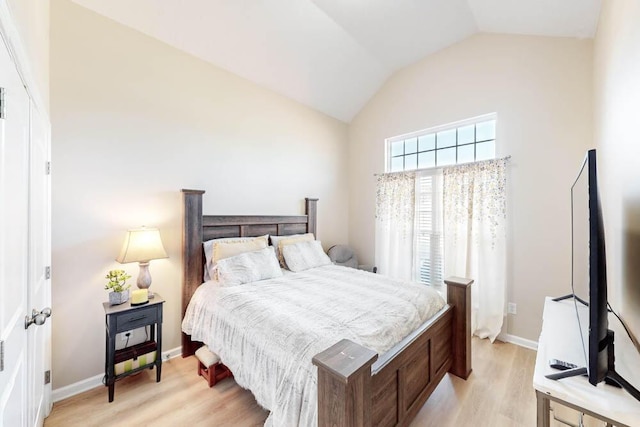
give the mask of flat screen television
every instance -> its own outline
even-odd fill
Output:
[[[585,333],[578,316],[578,321],[585,358],[585,366],[579,367],[548,375],[547,378],[558,379],[579,375],[586,375],[591,384],[596,385],[602,381],[622,387],[640,401],[640,392],[615,371],[614,334],[608,327],[608,313],[606,259],[604,229],[597,180],[596,149],[587,152],[576,179],[571,188],[571,206],[572,274],[571,278],[572,294],[555,299],[555,301],[572,298],[576,307],[576,315],[579,304],[587,305],[589,313],[588,334]]]

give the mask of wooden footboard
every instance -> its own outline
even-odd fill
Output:
[[[404,426],[409,424],[447,372],[466,379],[471,372],[470,286],[474,281],[467,279],[451,278],[446,280],[448,303],[437,315],[380,357],[374,352],[348,340],[343,340],[313,358],[313,362],[318,368],[318,423],[320,427],[331,426]]]

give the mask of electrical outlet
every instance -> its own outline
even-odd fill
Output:
[[[516,303],[509,302],[508,305],[507,310],[508,314],[516,315],[517,313],[517,308]]]
[[[133,330],[131,330],[121,333],[121,341],[125,341],[129,338],[130,338],[133,332]]]

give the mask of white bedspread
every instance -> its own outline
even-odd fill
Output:
[[[426,286],[394,280],[383,276],[349,268],[330,265],[272,279],[231,287],[220,287],[216,282],[208,282],[199,287],[188,306],[182,326],[184,332],[209,346],[232,371],[238,384],[252,391],[258,403],[271,412],[264,426],[317,426],[317,368],[312,365],[312,357],[345,337],[382,354],[442,308],[445,303],[438,293]]]

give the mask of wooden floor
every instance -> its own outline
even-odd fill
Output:
[[[177,358],[163,363],[162,381],[155,384],[155,371],[147,371],[116,382],[114,402],[108,403],[106,386],[97,388],[54,404],[52,413],[45,421],[45,427],[73,426],[261,426],[268,413],[257,405],[251,393],[238,387],[232,379],[225,379],[213,388],[208,388],[205,380],[197,376],[194,357],[185,359]],[[535,352],[518,346],[474,338],[472,342],[473,350],[473,372],[466,382],[448,373],[410,426],[464,427],[535,426],[536,418],[535,394],[531,385],[535,361]]]

